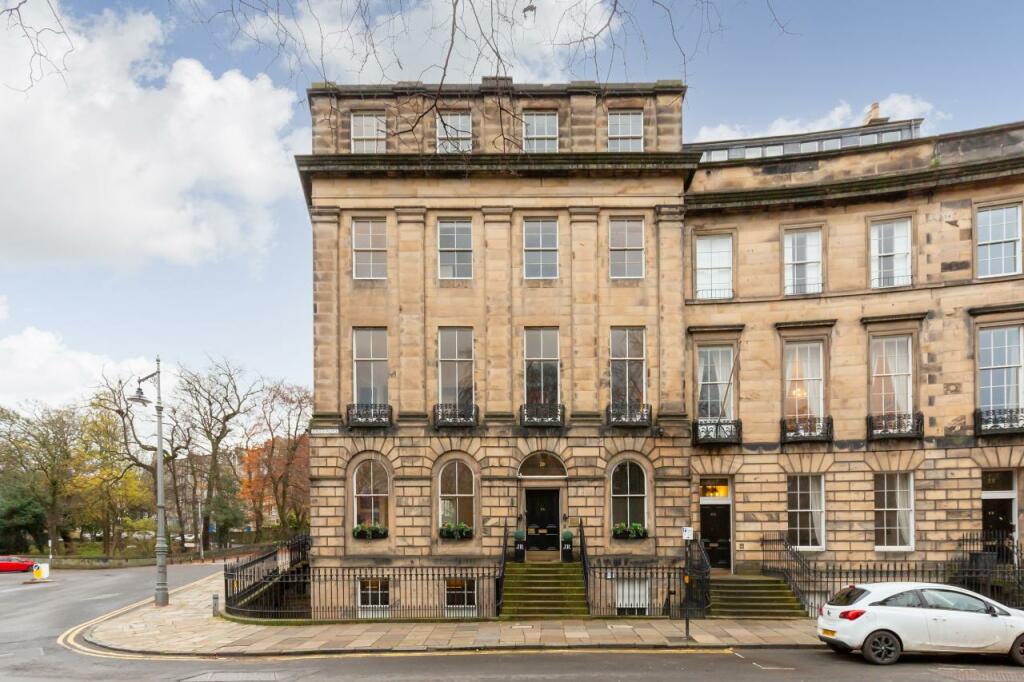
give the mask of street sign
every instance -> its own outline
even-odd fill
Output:
[[[693,527],[682,527],[682,534],[683,540],[689,541],[694,539],[694,531]]]

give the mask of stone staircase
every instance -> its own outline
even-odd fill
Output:
[[[808,613],[784,580],[758,576],[729,576],[720,578],[712,577],[710,585],[711,605],[708,618],[733,619],[773,619],[806,618]]]
[[[503,607],[500,617],[505,620],[572,618],[589,617],[581,563],[516,563],[508,562],[506,566]]]

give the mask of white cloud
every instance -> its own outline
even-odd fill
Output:
[[[8,299],[6,295],[0,295],[0,321],[6,320],[9,316],[9,304]]]
[[[63,16],[76,49],[65,56],[66,75],[48,75],[23,93],[8,90],[0,99],[0,194],[0,263],[91,263],[137,265],[153,259],[190,264],[213,259],[231,250],[262,249],[274,228],[270,210],[280,199],[300,197],[292,157],[294,141],[306,137],[291,130],[297,95],[275,85],[264,74],[250,79],[236,70],[214,75],[198,60],[182,58],[171,61],[160,50],[169,28],[148,13],[107,11],[82,20]],[[28,46],[8,33],[0,43],[0,84],[24,88],[30,59]]]
[[[711,126],[702,126],[698,131],[696,141],[700,142],[793,134],[857,126],[861,124],[871,105],[864,106],[858,113],[844,100],[820,117],[808,119],[778,117],[763,128],[741,124],[723,123]],[[922,127],[927,134],[930,122],[948,120],[950,116],[936,109],[932,103],[912,95],[898,93],[894,93],[879,101],[880,115],[895,120],[924,117],[926,120]]]
[[[452,0],[413,0],[407,3],[347,3],[334,0],[310,0],[289,6],[272,21],[259,13],[251,17],[235,46],[241,49],[252,48],[254,35],[262,46],[281,47],[285,55],[312,67],[331,80],[342,82],[373,83],[403,80],[440,81],[452,31]],[[485,4],[466,2],[458,3],[456,36],[447,67],[446,83],[475,82],[479,76],[505,73],[520,82],[551,82],[568,80],[570,70],[577,65],[592,66],[593,51],[607,47],[612,35],[618,35],[621,24],[617,15],[608,22],[612,4],[607,0],[548,0],[537,4],[534,22],[528,27],[522,11],[527,3],[516,0],[497,0]],[[580,40],[585,36],[598,36],[594,41]]]
[[[118,360],[99,354],[72,349],[58,335],[29,326],[21,332],[0,338],[0,405],[11,407],[30,401],[39,401],[53,405],[86,399],[100,383],[104,375],[111,377],[124,377],[137,376],[152,369],[152,361],[143,357]]]

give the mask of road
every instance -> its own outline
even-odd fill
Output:
[[[66,629],[151,595],[154,568],[54,572],[55,582],[44,585],[23,585],[21,574],[0,574],[0,680],[168,680],[194,682],[256,682],[339,679],[396,682],[407,680],[541,680],[552,682],[567,680],[653,680],[714,679],[726,681],[827,680],[834,682],[874,680],[992,680],[1024,682],[1024,669],[1008,666],[1003,659],[979,657],[916,657],[887,668],[870,666],[854,655],[837,655],[825,650],[748,650],[695,653],[608,651],[538,653],[521,651],[490,654],[410,654],[325,657],[294,659],[131,659],[83,655],[61,647],[56,640]],[[219,570],[217,565],[169,567],[171,587],[183,585]]]

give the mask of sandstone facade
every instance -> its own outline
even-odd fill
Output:
[[[843,561],[942,559],[964,533],[982,529],[982,471],[1010,470],[1020,493],[1024,434],[976,434],[979,329],[1024,324],[1024,275],[1015,273],[984,279],[977,274],[977,212],[991,206],[1019,206],[1024,198],[1024,125],[782,158],[698,163],[700,152],[681,145],[683,87],[676,84],[521,86],[492,80],[480,86],[452,86],[439,97],[422,87],[369,88],[317,87],[310,91],[315,154],[298,159],[314,229],[315,407],[311,444],[312,531],[316,566],[356,563],[492,563],[506,532],[525,527],[528,490],[558,490],[558,529],[586,529],[589,551],[636,562],[679,557],[684,526],[702,532],[702,482],[729,486],[728,564],[746,569],[760,562],[760,537],[792,526],[789,476],[820,475],[824,490],[819,543],[809,557]],[[919,438],[869,439],[871,340],[895,335],[911,339],[912,412],[923,415]],[[784,345],[808,340],[823,344],[823,416],[831,416],[831,438],[816,442],[782,442],[780,423],[785,406]],[[698,350],[708,346],[731,347],[736,361],[730,391],[743,442],[710,446],[695,442],[691,425],[699,410]],[[557,327],[559,392],[565,425],[537,427],[521,423],[520,408],[526,401],[524,331]],[[480,412],[475,426],[443,426],[431,414],[439,399],[439,329],[472,329],[472,400]],[[345,422],[354,398],[354,330],[386,329],[387,394],[393,417],[387,427],[367,428]],[[609,424],[611,332],[626,327],[644,329],[643,401],[652,411],[649,426]],[[876,474],[910,474],[912,541],[898,552],[878,550]],[[911,241],[909,282],[889,288],[872,288],[872,224],[908,218]],[[457,459],[472,470],[473,538],[459,541],[439,538],[441,469]],[[386,539],[354,539],[356,468],[371,459],[387,471]],[[785,295],[784,235],[792,229],[817,229],[821,239],[821,292]],[[623,462],[635,462],[643,471],[643,539],[614,539],[611,473]],[[696,242],[704,234],[731,237],[731,297],[710,299],[698,296]],[[557,223],[557,278],[524,278],[524,223],[539,217]],[[469,221],[472,277],[442,280],[438,253],[441,222]],[[354,222],[382,221],[386,277],[354,279]],[[612,278],[613,222],[639,219],[642,230],[642,277]],[[472,113],[472,153],[436,155],[435,110]],[[523,111],[557,111],[559,150],[556,154],[521,154]],[[643,111],[644,153],[608,153],[608,111]],[[352,112],[380,112],[388,130],[384,154],[351,154]],[[520,476],[520,465],[538,452],[556,456],[564,466],[564,477]]]

